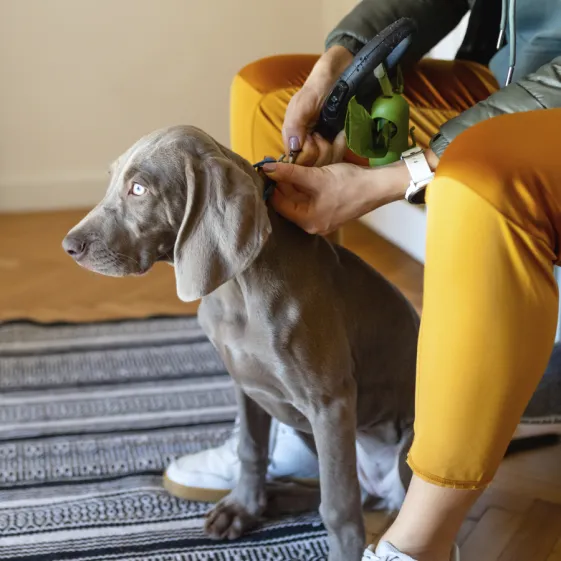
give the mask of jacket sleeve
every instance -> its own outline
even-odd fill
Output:
[[[453,139],[465,130],[479,122],[502,114],[561,107],[561,55],[532,74],[498,91],[458,116],[442,125],[439,133],[431,140],[431,148],[440,157]]]
[[[468,0],[362,0],[339,24],[328,36],[326,40],[326,49],[337,44],[345,47],[355,54],[371,39],[386,27],[401,17],[410,17],[416,21],[418,29],[411,46],[406,54],[407,60],[418,60],[451,31],[455,28],[469,9]]]

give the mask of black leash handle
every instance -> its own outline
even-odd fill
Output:
[[[388,70],[395,67],[411,43],[413,35],[417,28],[415,22],[410,18],[401,18],[382,31],[359,51],[348,68],[342,74],[323,104],[318,121],[313,130],[317,131],[327,140],[332,142],[340,131],[344,128],[347,108],[350,101],[357,93],[363,81],[373,75],[374,69],[384,62]]]

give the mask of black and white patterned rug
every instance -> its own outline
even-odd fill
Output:
[[[42,325],[26,322],[0,324],[0,560],[5,561],[276,561],[324,559],[326,549],[325,532],[316,513],[273,521],[235,542],[215,542],[206,538],[201,529],[208,505],[177,500],[166,493],[161,486],[161,473],[173,458],[220,444],[229,436],[236,409],[232,385],[220,359],[200,329],[195,318],[158,318],[108,323]]]

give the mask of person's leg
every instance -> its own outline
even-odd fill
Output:
[[[472,504],[492,479],[522,415],[546,367],[553,346],[557,317],[557,288],[552,267],[558,259],[561,206],[561,167],[551,133],[561,125],[561,109],[501,116],[475,126],[454,140],[444,155],[428,192],[428,220],[424,304],[418,354],[415,438],[408,460],[415,475],[399,517],[383,539],[420,561],[447,561],[455,536]]]

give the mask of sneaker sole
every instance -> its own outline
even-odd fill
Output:
[[[204,488],[200,488],[182,485],[175,482],[168,478],[167,474],[164,474],[163,479],[163,486],[166,491],[173,496],[180,499],[190,501],[212,503],[216,503],[229,494],[230,490],[225,490]]]
[[[217,503],[229,494],[231,490],[226,489],[201,488],[183,485],[171,480],[165,472],[163,478],[163,487],[168,493],[177,498],[190,501],[212,503]],[[280,480],[284,483],[291,483],[307,487],[315,488],[319,488],[319,480],[315,479],[293,478],[287,478]]]

